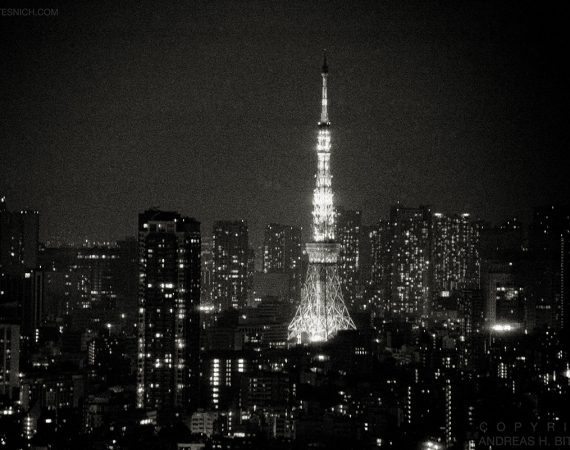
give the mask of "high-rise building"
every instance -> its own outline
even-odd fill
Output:
[[[222,410],[231,408],[241,383],[241,378],[247,373],[249,362],[242,352],[226,351],[214,351],[205,353],[204,358],[204,367],[205,375],[204,380],[207,386],[209,406],[214,410]]]
[[[373,262],[372,255],[372,247],[371,234],[374,227],[372,226],[363,224],[361,228],[359,251],[359,288],[362,304],[366,303],[368,298],[367,293],[371,282],[372,266]]]
[[[20,328],[18,324],[6,323],[0,322],[0,391],[1,395],[11,398],[15,391],[19,386],[19,369],[20,347]]]
[[[524,231],[521,222],[516,218],[510,218],[499,225],[493,227],[488,224],[477,224],[480,231],[480,258],[482,262],[487,261],[504,261],[508,262],[520,259],[523,251],[524,243]]]
[[[301,241],[301,228],[295,226],[272,223],[266,226],[264,234],[263,253],[263,273],[280,273],[299,270],[302,252]]]
[[[340,244],[340,250],[338,264],[338,268],[345,301],[353,310],[357,310],[357,300],[360,295],[360,265],[362,222],[362,215],[360,210],[346,210],[339,207],[337,210],[336,228],[337,240]]]
[[[391,293],[392,261],[391,247],[392,243],[392,236],[390,222],[386,220],[381,220],[370,228],[369,235],[371,258],[371,269],[370,278],[367,296],[370,303],[377,310],[387,310],[390,304]]]
[[[134,237],[119,241],[84,245],[80,247],[52,247],[44,248],[40,256],[40,262],[44,277],[44,307],[42,318],[53,324],[66,316],[65,324],[79,331],[89,328],[95,329],[108,324],[127,330],[135,329],[137,319],[138,285],[138,243]]]
[[[569,288],[568,283],[568,265],[570,261],[570,208],[559,206],[547,206],[535,208],[529,236],[529,250],[534,263],[532,272],[533,276],[532,301],[535,310],[536,326],[545,325],[566,330],[570,325],[570,305],[568,305]]]
[[[305,284],[302,291],[301,302],[294,317],[289,326],[289,339],[298,343],[326,341],[340,330],[355,329],[355,325],[350,316],[344,302],[338,269],[338,261],[340,246],[336,238],[336,214],[333,201],[332,178],[330,167],[331,146],[330,139],[330,124],[328,116],[328,102],[327,91],[328,67],[325,59],[321,72],[322,80],[322,103],[317,145],[318,168],[316,176],[316,184],[313,194],[313,240],[306,245],[309,262]]]
[[[0,267],[15,266],[20,266],[26,268],[38,268],[38,263],[39,218],[39,212],[34,210],[24,210],[11,212],[7,210],[5,198],[3,196],[0,200]]]
[[[23,273],[22,284],[22,289],[21,296],[19,300],[20,304],[21,329],[22,339],[31,343],[37,343],[39,340],[39,329],[42,324],[43,312],[44,288],[44,273],[40,270],[30,270]]]
[[[213,264],[212,280],[213,284],[213,296],[214,306],[219,310],[226,310],[230,308],[239,309],[245,307],[248,299],[249,273],[249,263],[250,257],[247,222],[243,220],[235,221],[216,221],[213,226],[212,248]]]
[[[157,411],[159,423],[169,423],[176,413],[194,407],[199,367],[199,316],[197,311],[200,297],[200,223],[191,218],[184,217],[177,213],[154,210],[148,210],[139,215],[139,300],[137,402],[138,407]]]
[[[503,325],[514,328],[518,328],[524,325],[525,307],[524,288],[517,275],[517,267],[510,263],[494,263],[487,265],[487,269],[483,275],[482,280],[482,285],[485,301],[485,319],[487,327],[491,328]]]
[[[115,245],[105,245],[89,247],[83,247],[78,249],[76,263],[78,271],[83,274],[82,285],[82,289],[85,294],[83,307],[87,307],[88,304],[96,304],[106,300],[114,299],[116,296],[114,289],[112,275],[112,262],[118,258]]]
[[[431,246],[430,264],[431,268],[432,296],[448,297],[459,289],[477,289],[479,285],[480,272],[479,249],[479,228],[477,224],[471,221],[469,214],[446,215],[441,213],[436,213],[432,215]]]
[[[117,258],[113,260],[112,266],[113,284],[115,295],[115,308],[116,314],[113,321],[120,320],[121,327],[131,330],[136,326],[137,317],[136,313],[138,298],[138,255],[137,240],[134,238],[128,238],[123,240],[117,241],[117,249],[116,247]]]
[[[535,281],[534,268],[529,266],[529,261],[522,224],[514,217],[496,226],[492,227],[484,223],[480,228],[481,287],[485,306],[485,320],[487,329],[498,326],[534,328],[535,314],[531,304],[532,298],[528,295],[535,291]]]
[[[451,448],[454,443],[455,437],[455,428],[456,424],[454,422],[454,411],[453,390],[454,392],[452,381],[446,378],[443,389],[445,404],[445,440],[446,448]]]
[[[44,273],[44,302],[43,315],[48,322],[64,322],[64,318],[69,319],[75,307],[81,304],[79,287],[81,283],[81,275],[77,269],[77,254],[78,250],[76,247],[67,246],[63,247],[43,247],[40,256],[40,265]],[[135,258],[135,282],[138,282],[138,257]],[[70,321],[65,320],[66,324]]]
[[[289,277],[291,299],[298,302],[300,298],[301,278],[302,238],[302,231],[300,227],[271,223],[266,226],[264,235],[263,252],[263,273],[268,274],[287,274]]]
[[[484,328],[485,324],[485,305],[482,291],[479,289],[462,289],[458,292],[457,299],[458,318],[461,325],[462,344],[461,349],[461,360],[464,367],[473,368],[480,367],[484,353],[484,344],[486,333]]]
[[[430,223],[431,212],[428,207],[408,208],[397,204],[391,208],[390,219],[390,224],[392,236],[391,249],[392,260],[391,287],[391,295],[390,312],[397,314],[403,314],[422,315],[428,312],[429,289]]]
[[[27,350],[32,343],[38,340],[41,321],[43,302],[43,273],[38,267],[39,212],[32,210],[8,211],[5,197],[0,197],[0,307],[3,311],[0,314],[13,320],[19,321],[22,341],[21,350]]]
[[[44,273],[40,270],[29,269],[23,271],[13,267],[9,267],[0,271],[0,319],[5,319],[12,323],[19,323],[19,328],[21,344],[19,349],[22,353],[27,352],[39,339],[39,329],[42,323],[44,292]]]
[[[247,266],[246,289],[247,296],[246,305],[253,305],[254,301],[254,277],[256,269],[256,256],[254,247],[249,247],[248,250]]]
[[[77,304],[77,289],[74,289],[79,283],[73,272],[69,271],[59,271],[53,270],[51,271],[44,271],[44,292],[43,315],[46,320],[51,323],[62,322],[65,317],[70,315],[72,304]]]
[[[469,214],[446,215],[439,213],[432,214],[428,207],[409,208],[398,204],[391,208],[390,221],[380,221],[369,229],[371,267],[370,279],[366,294],[368,302],[383,310],[387,310],[397,314],[421,315],[430,313],[438,298],[449,299],[459,289],[475,289],[479,287],[480,271],[479,242],[480,224],[471,220]]]
[[[213,266],[214,268],[212,249],[212,239],[209,237],[202,239],[201,248],[201,306],[213,306]]]

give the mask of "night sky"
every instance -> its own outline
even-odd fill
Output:
[[[264,225],[270,221],[308,226],[316,158],[314,151],[319,116],[322,48],[328,48],[333,155],[332,167],[337,204],[363,210],[367,224],[388,216],[389,206],[399,200],[407,205],[429,204],[439,211],[464,212],[496,222],[512,215],[525,216],[533,206],[568,199],[568,170],[563,164],[567,141],[570,72],[564,66],[570,54],[569,15],[555,4],[514,2],[410,1],[218,1],[142,2],[49,2],[42,7],[59,8],[58,17],[0,17],[1,64],[0,187],[12,210],[27,207],[41,210],[41,239],[115,239],[135,234],[138,213],[151,206],[177,210],[201,220],[208,233],[213,219],[247,218],[258,242]]]

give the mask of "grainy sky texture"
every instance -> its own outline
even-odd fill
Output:
[[[137,213],[151,206],[177,210],[200,219],[208,231],[214,219],[247,218],[257,240],[265,222],[309,224],[315,158],[316,124],[319,117],[321,52],[326,46],[329,55],[334,187],[338,203],[348,208],[363,208],[366,223],[387,216],[390,205],[399,200],[408,205],[429,204],[442,211],[465,211],[492,221],[527,213],[533,205],[566,200],[568,193],[568,169],[562,167],[567,146],[569,18],[560,5],[537,2],[393,1],[218,1],[142,2],[49,2],[41,7],[58,8],[58,17],[1,17],[0,188],[12,208],[32,207],[42,211],[42,239],[112,239],[135,234]]]

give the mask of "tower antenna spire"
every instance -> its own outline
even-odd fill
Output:
[[[323,64],[321,73],[322,79],[322,103],[320,125],[327,124],[329,123],[328,112],[328,98],[327,87],[328,69],[326,49],[323,49]]]

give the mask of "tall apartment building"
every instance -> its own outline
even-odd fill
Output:
[[[560,329],[567,329],[570,324],[570,307],[568,303],[569,294],[568,271],[568,265],[570,261],[570,208],[556,205],[535,208],[529,234],[529,251],[534,263],[531,272],[533,281],[531,294],[535,326],[549,326]]]
[[[299,301],[300,297],[302,270],[301,262],[302,254],[302,231],[300,227],[272,223],[267,225],[264,232],[263,253],[263,274],[287,274],[289,279],[289,288],[291,300]]]
[[[386,220],[381,220],[370,228],[369,235],[371,259],[370,278],[367,295],[369,301],[374,308],[378,310],[383,310],[387,309],[390,303],[391,294],[392,260],[391,251],[392,239],[390,223]]]
[[[243,220],[235,221],[216,221],[213,226],[212,241],[212,255],[213,259],[212,280],[212,294],[215,308],[219,310],[226,310],[232,308],[239,309],[246,306],[248,298],[250,255],[249,249],[248,230],[247,222]]]
[[[39,217],[39,212],[34,210],[8,211],[6,203],[5,197],[0,197],[0,267],[16,266],[20,266],[24,268],[37,268],[38,264]]]
[[[340,243],[340,250],[338,264],[338,268],[344,299],[348,306],[354,310],[357,306],[358,300],[361,294],[361,273],[361,263],[360,258],[361,254],[362,226],[362,214],[360,210],[346,210],[342,208],[337,208],[336,234],[338,242]]]
[[[480,275],[479,258],[479,230],[477,224],[471,221],[469,214],[461,214],[447,215],[440,213],[435,213],[432,218],[431,264],[433,289],[434,294],[469,288],[478,288]]]
[[[390,311],[397,314],[410,314],[419,315],[427,313],[430,293],[429,286],[430,226],[431,211],[428,207],[408,208],[397,204],[391,208],[390,218],[391,236],[391,255],[392,259],[391,276],[391,288]]]
[[[139,302],[137,400],[138,407],[157,411],[159,423],[170,423],[178,412],[194,408],[199,369],[199,316],[197,310],[200,297],[200,223],[191,218],[184,217],[175,212],[149,210],[139,215]]]

